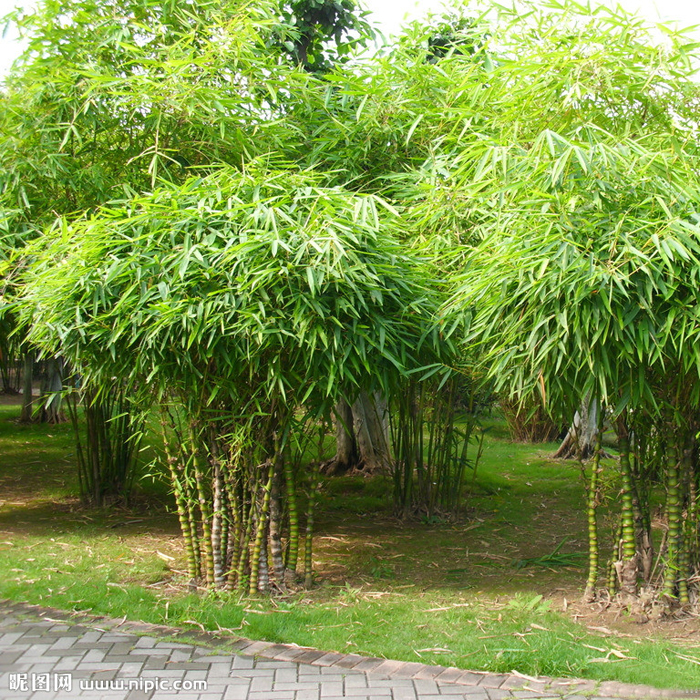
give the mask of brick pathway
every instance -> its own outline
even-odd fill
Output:
[[[700,697],[700,693],[673,693],[607,682],[597,687],[591,682],[560,681],[549,679],[530,680],[518,676],[467,672],[455,669],[330,653],[287,645],[241,640],[226,644],[208,633],[197,635],[202,643],[183,643],[171,640],[181,634],[178,630],[139,623],[83,616],[79,623],[68,613],[0,600],[0,699],[63,700],[86,698],[93,700],[266,700],[338,700],[342,698],[361,700],[483,700],[563,698],[570,700],[609,700],[622,697],[679,698]]]

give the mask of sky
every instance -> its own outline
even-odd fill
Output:
[[[419,18],[429,11],[438,12],[443,4],[443,0],[364,0],[363,4],[373,13],[373,17],[385,35],[396,33],[404,21]],[[651,21],[678,22],[681,26],[700,25],[700,2],[696,0],[620,0],[620,4],[626,9],[637,13]],[[0,38],[0,76],[5,74],[21,49],[14,33],[10,29],[5,36]],[[16,6],[28,0],[0,0],[0,18]],[[700,28],[697,33],[700,40]]]

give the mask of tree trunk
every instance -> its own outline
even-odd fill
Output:
[[[335,408],[336,452],[334,458],[322,465],[321,470],[328,475],[339,475],[355,468],[372,474],[389,468],[388,410],[386,399],[377,393],[371,395],[363,390],[351,406],[344,400],[340,400]]]
[[[334,419],[336,438],[336,456],[322,466],[322,471],[328,475],[335,475],[344,473],[357,466],[359,456],[353,428],[353,415],[351,406],[342,398],[335,406],[335,415]]]
[[[599,412],[599,402],[586,397],[583,401],[580,408],[575,414],[572,424],[566,436],[555,454],[553,458],[567,459],[571,458],[584,459],[590,458],[594,454]],[[604,452],[601,456],[606,456]]]
[[[33,397],[32,393],[33,383],[33,373],[34,355],[33,351],[27,351],[24,358],[23,381],[23,397],[22,408],[20,417],[20,421],[26,423],[31,422],[33,410]]]
[[[63,362],[61,358],[51,358],[45,361],[44,375],[42,379],[40,407],[35,418],[38,422],[52,424],[64,422],[66,419],[61,410],[61,397],[60,393],[63,388],[62,376],[63,366]]]
[[[388,431],[388,412],[385,399],[377,393],[371,396],[363,391],[358,397],[352,407],[354,434],[359,451],[359,467],[369,473],[375,473],[389,469]]]

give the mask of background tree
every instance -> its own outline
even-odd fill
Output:
[[[282,2],[278,10],[281,21],[273,34],[271,47],[281,51],[294,64],[311,73],[323,74],[344,63],[350,58],[355,50],[365,48],[374,37],[374,32],[368,20],[369,13],[361,8],[354,0],[293,0],[289,2]]]

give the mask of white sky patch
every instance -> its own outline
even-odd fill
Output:
[[[0,77],[4,76],[9,70],[13,62],[22,51],[24,46],[19,42],[16,28],[12,25],[8,26],[3,22],[0,31],[2,34],[0,37]],[[22,3],[21,0],[0,0],[0,19],[17,7],[29,3]]]

